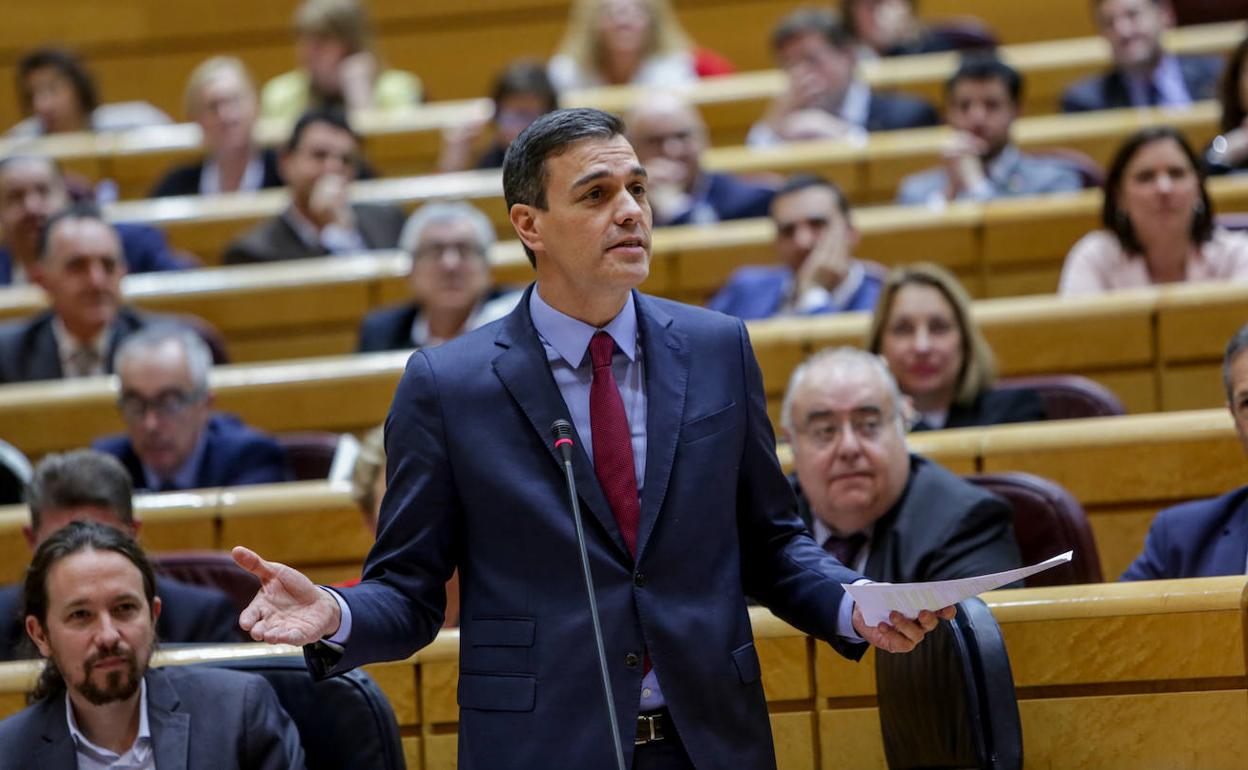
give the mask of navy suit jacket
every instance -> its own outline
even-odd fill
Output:
[[[734,271],[725,285],[712,297],[707,306],[711,309],[747,320],[770,318],[778,314],[793,276],[792,271],[782,266],[747,266]],[[880,279],[867,270],[860,286],[850,297],[844,308],[835,308],[827,306],[813,310],[809,314],[847,311],[872,310],[876,303],[881,287]]]
[[[225,669],[179,666],[149,669],[146,675],[149,723],[156,767],[162,770],[303,770],[305,760],[297,729],[272,688],[260,675]],[[63,695],[44,699],[0,723],[0,770],[77,770],[76,745],[68,729]]]
[[[1115,69],[1107,73],[1082,79],[1066,89],[1061,98],[1061,108],[1063,112],[1077,112],[1131,107],[1130,94],[1125,81],[1119,71]],[[1177,57],[1181,74],[1192,101],[1214,98],[1223,63],[1219,57],[1192,56]]]
[[[218,590],[180,582],[167,577],[157,576],[156,595],[162,599],[162,611],[157,621],[157,633],[160,641],[170,643],[235,643],[249,640],[238,626],[238,610],[227,595]],[[0,660],[10,660],[37,654],[32,645],[28,647],[24,618],[19,617],[20,584],[0,585]]]
[[[446,582],[458,567],[461,587],[458,765],[463,768],[605,767],[612,759],[598,670],[565,478],[550,437],[550,425],[569,415],[530,317],[528,291],[514,312],[499,321],[411,357],[386,421],[388,487],[381,508],[378,536],[358,586],[341,590],[352,616],[352,629],[340,659],[320,643],[305,648],[312,671],[330,675],[374,661],[402,659],[433,639],[443,619]],[[622,736],[634,735],[646,651],[660,679],[666,701],[689,755],[698,767],[774,768],[774,750],[745,597],[753,597],[787,621],[856,658],[866,649],[835,635],[842,583],[858,578],[817,547],[794,512],[794,497],[776,458],[762,381],[743,323],[720,314],[634,293],[647,387],[647,450],[636,558],[630,557],[586,453],[578,445],[573,462]],[[626,762],[634,746],[625,740]]]
[[[730,175],[719,173],[706,174],[706,183],[707,187],[705,199],[720,221],[767,216],[774,193],[772,188],[738,179]],[[682,225],[691,223],[693,208],[663,224],[670,225]]]
[[[245,425],[234,415],[216,414],[211,417],[205,429],[207,435],[205,451],[193,488],[200,488],[283,482],[292,479],[284,451],[274,439]],[[123,434],[99,439],[93,443],[92,448],[117,457],[131,474],[134,490],[147,490],[147,481],[140,461],[128,437]]]
[[[146,225],[119,223],[113,224],[121,241],[123,254],[129,273],[138,273],[187,269],[190,265],[174,255],[161,231]],[[8,248],[0,246],[0,285],[9,285],[12,281],[12,257]]]
[[[922,127],[940,125],[940,118],[933,106],[924,100],[916,97],[899,94],[883,93],[872,90],[865,129],[870,132]]]
[[[407,349],[414,347],[412,339],[412,328],[420,308],[413,303],[398,306],[383,308],[369,312],[360,324],[357,352],[372,352]]]
[[[1248,557],[1248,487],[1242,487],[1220,497],[1189,502],[1166,509],[1157,514],[1150,528],[1143,551],[1122,576],[1120,580],[1147,580],[1244,574]]]
[[[1005,388],[996,390],[986,390],[980,393],[971,405],[952,404],[943,427],[947,429],[1038,421],[1046,419],[1044,403],[1037,392],[1028,388]],[[932,430],[930,426],[921,420],[912,428],[912,432]]]

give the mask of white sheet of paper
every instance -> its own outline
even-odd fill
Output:
[[[888,622],[890,612],[896,610],[912,620],[923,610],[935,611],[963,600],[1025,578],[1071,560],[1074,551],[1068,551],[1034,565],[977,577],[920,583],[877,583],[854,585],[842,584],[862,611],[866,624],[873,626],[881,622]]]

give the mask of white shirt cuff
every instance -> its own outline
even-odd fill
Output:
[[[345,645],[349,638],[352,626],[352,619],[349,606],[338,592],[325,586],[318,587],[330,594],[337,602],[340,612],[340,624],[338,630],[332,635],[323,640],[338,645]]]
[[[856,632],[853,626],[853,615],[855,604],[849,593],[845,591],[838,607],[837,632],[839,636],[853,642],[862,642],[866,641]],[[853,585],[869,584],[875,582],[865,578],[854,581]]]

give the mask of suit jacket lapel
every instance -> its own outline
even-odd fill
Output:
[[[639,559],[655,525],[664,500],[674,461],[681,425],[683,421],[689,369],[690,356],[685,336],[673,327],[673,320],[654,300],[634,291],[645,367],[647,419],[646,430],[646,456],[637,549]]]
[[[150,669],[147,675],[148,716],[152,736],[156,768],[164,769],[171,768],[175,770],[189,766],[189,742],[190,714],[179,710],[180,700],[176,692],[159,669]]]
[[[1208,566],[1213,569],[1206,574],[1243,574],[1245,569],[1245,559],[1248,552],[1248,498],[1239,504],[1226,520],[1224,525],[1213,543],[1211,559]],[[1192,568],[1200,570],[1203,566],[1195,563]]]
[[[33,770],[44,768],[74,768],[77,762],[76,748],[69,732],[65,716],[64,696],[57,696],[44,701],[40,706],[44,713],[42,741],[26,764],[20,765]]]
[[[52,312],[45,312],[37,322],[40,326],[33,338],[29,373],[32,380],[59,379],[64,376],[60,361],[60,355],[52,325]]]
[[[515,309],[502,320],[496,342],[501,349],[493,362],[494,371],[526,417],[563,477],[562,460],[553,447],[549,426],[557,419],[569,419],[568,410],[548,365],[545,349],[532,325],[529,310],[529,297],[534,288],[530,285]],[[624,558],[631,558],[578,435],[573,457],[574,474],[583,510],[587,509],[603,528]]]

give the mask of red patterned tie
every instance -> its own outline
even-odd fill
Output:
[[[631,555],[636,555],[636,543],[640,512],[631,434],[623,402],[611,366],[615,343],[608,333],[599,330],[591,340],[590,351],[593,368],[593,376],[590,393],[590,416],[595,472],[616,520],[618,526]]]

